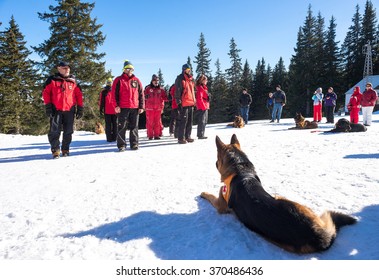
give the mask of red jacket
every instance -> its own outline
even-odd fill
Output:
[[[209,108],[209,100],[208,89],[206,85],[199,85],[197,86],[196,87],[196,106],[198,110],[208,110]]]
[[[58,111],[70,111],[72,107],[77,105],[83,107],[83,95],[80,86],[76,82],[74,76],[70,75],[71,76],[65,78],[58,74],[49,77],[46,82],[42,94],[44,104],[53,104]]]
[[[351,97],[350,98],[349,103],[352,109],[353,108],[359,108],[359,107],[361,103],[362,94],[359,89],[355,89]]]
[[[148,110],[155,110],[162,111],[164,107],[164,102],[169,100],[167,98],[166,92],[163,87],[159,86],[155,86],[151,84],[146,87],[144,91],[145,103],[145,109]]]
[[[170,88],[169,92],[171,97],[172,105],[171,104],[172,108],[173,109],[177,109],[178,107],[175,97],[175,84],[173,84]]]
[[[100,92],[99,99],[99,110],[106,114],[110,114],[112,115],[116,114],[115,109],[114,105],[113,107],[111,92],[111,88],[110,86],[106,86],[103,91]]]
[[[193,77],[184,73],[182,73],[182,74],[178,76],[175,82],[176,91],[175,92],[175,98],[179,106],[180,103],[182,107],[186,107],[191,106],[195,106],[196,102],[195,94],[194,89],[194,84]]]
[[[378,97],[376,91],[372,89],[368,89],[370,90],[365,90],[363,93],[360,104],[364,107],[373,106],[375,106],[376,101]]]
[[[136,109],[136,108],[140,109],[144,109],[144,100],[143,89],[142,84],[138,78],[133,75],[130,77],[124,73],[120,76],[116,77],[112,85],[111,95],[112,97],[112,102],[114,107],[127,108]]]

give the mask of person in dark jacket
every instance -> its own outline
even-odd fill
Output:
[[[240,112],[241,116],[246,124],[248,124],[249,112],[250,106],[252,102],[252,98],[250,94],[248,93],[246,88],[244,88],[241,95],[240,96],[239,100],[240,108]]]
[[[328,91],[325,95],[324,100],[325,111],[327,122],[325,123],[334,123],[334,113],[336,104],[337,96],[332,87],[330,87],[329,86]]]
[[[191,143],[195,141],[191,136],[193,120],[193,109],[196,103],[195,91],[194,86],[193,76],[191,74],[191,67],[187,64],[182,65],[182,73],[177,76],[175,83],[175,98],[178,105],[179,110],[180,114],[180,122],[178,132],[178,143],[181,144]]]
[[[46,114],[50,119],[50,127],[48,135],[48,139],[51,147],[51,151],[54,159],[60,158],[60,153],[62,150],[62,156],[69,156],[69,150],[72,139],[74,119],[80,119],[83,115],[83,96],[81,88],[77,83],[74,76],[70,74],[71,67],[70,67],[69,63],[61,61],[57,66],[58,73],[55,74],[49,77],[45,83],[42,95],[45,106]],[[63,128],[63,133],[62,144],[60,148],[60,140],[61,128]]]
[[[171,103],[170,123],[169,124],[169,132],[170,136],[175,136],[173,137],[178,138],[178,131],[180,119],[179,118],[179,113],[178,106],[175,99],[175,84],[172,84],[170,88],[169,89],[168,99]]]
[[[272,116],[273,106],[274,103],[273,94],[274,93],[270,92],[268,93],[268,97],[266,101],[266,107],[268,110],[269,119],[271,120]]]
[[[111,97],[112,98],[110,93],[112,84],[112,78],[108,78],[106,82],[106,85],[99,95],[99,102],[100,116],[104,116],[105,122],[105,130],[106,138],[107,142],[112,142],[116,141],[117,137],[117,116],[112,101]]]
[[[271,123],[275,121],[275,118],[279,124],[280,120],[282,112],[282,108],[285,106],[286,102],[286,96],[284,92],[284,91],[281,90],[281,86],[277,84],[276,89],[276,90],[273,95],[274,103],[273,111],[272,116]]]
[[[139,140],[138,127],[139,119],[139,115],[144,111],[145,105],[142,82],[134,75],[134,67],[130,61],[125,60],[122,75],[116,77],[113,83],[111,92],[113,105],[115,109],[118,119],[117,146],[120,152],[125,151],[127,145],[126,142],[126,130],[130,129],[129,136],[130,148],[133,150],[138,150]]]

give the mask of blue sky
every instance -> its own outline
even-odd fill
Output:
[[[359,4],[361,14],[363,14],[366,0],[258,0],[194,0],[190,1],[168,0],[153,1],[149,0],[101,0],[95,2],[95,7],[91,15],[97,18],[97,23],[104,25],[101,30],[106,36],[106,41],[97,51],[106,53],[106,69],[111,71],[114,76],[120,75],[124,59],[130,59],[135,67],[135,75],[140,78],[144,86],[149,83],[152,75],[161,69],[166,84],[172,84],[189,56],[193,62],[198,50],[197,44],[202,32],[205,37],[205,41],[211,52],[211,67],[219,58],[223,71],[231,66],[228,54],[230,41],[234,38],[240,53],[243,63],[247,60],[253,70],[262,56],[273,68],[281,56],[287,68],[291,57],[294,53],[299,27],[303,26],[309,3],[315,16],[321,12],[328,26],[331,16],[336,17],[337,29],[337,38],[342,44],[356,8]],[[25,37],[28,47],[38,45],[50,37],[49,24],[39,19],[36,12],[49,12],[48,5],[57,5],[55,0],[0,0],[0,20],[3,24],[1,30],[8,26],[12,14]],[[379,0],[372,0],[374,7],[378,10]],[[34,55],[34,60],[39,57]]]

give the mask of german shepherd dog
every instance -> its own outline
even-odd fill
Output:
[[[354,124],[344,118],[340,118],[335,125],[335,127],[331,130],[328,132],[334,132],[332,133],[339,132],[363,132],[367,131],[367,129],[364,125],[360,124]]]
[[[274,197],[265,191],[257,174],[254,166],[240,147],[240,144],[235,134],[231,138],[230,144],[224,144],[216,135],[217,157],[216,167],[221,175],[221,181],[225,184],[220,189],[218,197],[205,192],[201,193],[201,197],[206,199],[216,208],[219,213],[225,213],[234,212],[237,217],[246,227],[262,236],[269,241],[288,251],[300,254],[317,252],[326,250],[332,245],[339,229],[346,225],[352,225],[357,221],[354,217],[333,211],[328,211],[318,217],[310,208],[281,197]]]
[[[288,129],[311,129],[318,128],[318,126],[317,122],[313,121],[311,122],[307,120],[303,117],[301,113],[296,113],[296,115],[294,118],[295,124],[296,126]]]
[[[228,124],[227,126],[231,126],[237,128],[243,128],[245,125],[243,118],[240,116],[235,116],[233,123]]]
[[[95,133],[98,134],[104,134],[105,132],[103,125],[99,122],[96,122],[95,129]]]

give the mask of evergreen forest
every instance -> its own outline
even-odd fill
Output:
[[[268,119],[266,100],[269,92],[279,84],[287,96],[287,103],[284,108],[282,117],[293,117],[297,111],[308,117],[312,112],[311,96],[316,88],[321,87],[326,89],[331,85],[339,96],[336,109],[345,103],[344,93],[363,78],[363,71],[365,63],[365,54],[362,50],[369,42],[372,47],[373,75],[379,75],[379,26],[374,5],[371,1],[367,0],[363,8],[356,4],[355,12],[351,17],[351,23],[343,42],[336,42],[336,18],[325,19],[320,12],[315,15],[310,4],[303,23],[298,30],[296,43],[289,65],[285,65],[281,57],[275,66],[268,65],[263,56],[253,68],[247,60],[242,61],[238,44],[234,38],[230,39],[228,55],[231,63],[226,69],[222,69],[218,58],[212,58],[203,33],[199,34],[199,41],[192,44],[197,44],[198,50],[197,54],[188,54],[187,63],[191,65],[196,78],[203,73],[208,76],[208,88],[211,95],[211,108],[209,114],[209,123],[231,122],[238,111],[238,97],[244,87],[252,94],[253,101],[250,111],[250,119]],[[77,0],[57,0],[56,6],[49,6],[49,12],[38,13],[39,19],[49,23],[50,37],[38,45],[28,49],[24,36],[13,16],[8,23],[0,22],[0,133],[38,135],[47,133],[49,125],[41,95],[46,77],[56,72],[56,61],[70,61],[83,91],[85,102],[84,117],[75,123],[75,130],[94,131],[96,121],[100,119],[98,105],[99,94],[107,78],[112,77],[111,73],[105,69],[105,61],[106,53],[99,53],[98,48],[107,39],[101,30],[102,26],[91,14],[95,4]],[[163,116],[164,126],[168,125],[170,113],[170,104],[166,104]],[[167,91],[170,85],[164,83],[164,74],[160,70],[158,74]],[[41,57],[37,62],[30,59],[32,52]],[[145,128],[144,117],[141,114],[140,127]]]

